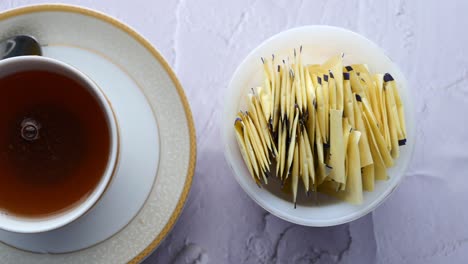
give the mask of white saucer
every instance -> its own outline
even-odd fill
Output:
[[[2,38],[21,33],[35,35],[44,46],[44,55],[66,62],[87,74],[102,88],[111,101],[119,123],[121,147],[119,167],[112,183],[105,195],[87,215],[66,227],[50,232],[30,235],[0,232],[0,263],[16,263],[20,257],[23,262],[71,263],[82,262],[116,263],[141,260],[155,248],[171,228],[179,214],[189,190],[195,162],[195,138],[191,114],[181,87],[168,65],[151,45],[126,26],[100,13],[76,7],[60,5],[39,5],[12,10],[0,15],[0,30]]]

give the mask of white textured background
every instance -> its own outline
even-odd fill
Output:
[[[466,205],[468,201],[468,115],[468,36],[468,1],[406,1],[402,0],[384,1],[357,0],[351,1],[330,0],[318,1],[228,1],[206,0],[200,1],[100,0],[70,0],[65,2],[89,7],[110,14],[133,27],[152,42],[172,65],[184,87],[193,111],[198,137],[198,162],[192,190],[180,219],[168,237],[145,264],[160,263],[429,263],[465,263],[468,256],[468,213]],[[218,121],[222,110],[225,90],[233,72],[244,56],[269,36],[293,27],[310,24],[327,24],[345,27],[362,34],[380,45],[401,68],[408,78],[414,99],[418,130],[415,153],[406,178],[396,192],[373,213],[352,223],[330,228],[308,228],[289,224],[269,214],[250,200],[235,181],[223,157]],[[0,0],[0,10],[47,1]]]

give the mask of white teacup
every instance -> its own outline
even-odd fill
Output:
[[[118,138],[118,129],[117,122],[110,104],[101,90],[91,79],[76,69],[62,62],[49,58],[37,56],[22,56],[18,57],[0,60],[0,78],[21,72],[35,70],[47,71],[65,76],[77,82],[84,88],[88,90],[94,97],[99,104],[104,114],[108,124],[109,131],[110,147],[108,161],[105,170],[97,185],[88,196],[76,205],[66,211],[53,215],[41,218],[29,218],[10,215],[4,212],[0,209],[0,229],[20,233],[35,233],[44,232],[60,228],[76,220],[85,214],[97,203],[104,193],[111,180],[117,165],[118,149],[119,149]]]

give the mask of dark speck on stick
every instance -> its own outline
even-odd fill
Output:
[[[349,73],[343,73],[343,76],[344,80],[349,80],[350,76]]]
[[[389,73],[385,73],[384,78],[383,76],[384,82],[386,82],[393,81],[394,79]]]

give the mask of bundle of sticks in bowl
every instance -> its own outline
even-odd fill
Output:
[[[286,186],[291,186],[295,207],[299,183],[301,181],[306,193],[321,192],[353,204],[361,204],[363,199],[363,191],[373,191],[376,180],[388,180],[387,168],[391,167],[399,156],[399,147],[406,144],[406,134],[404,110],[396,83],[391,74],[372,73],[366,64],[355,64],[343,66],[343,54],[336,55],[322,64],[305,64],[302,59],[303,51],[301,47],[297,53],[295,49],[291,60],[276,60],[274,56],[270,60],[262,58],[264,82],[247,94],[247,111],[239,111],[234,125],[237,142],[244,161],[253,179],[258,185],[267,184],[269,176],[275,176]]]

